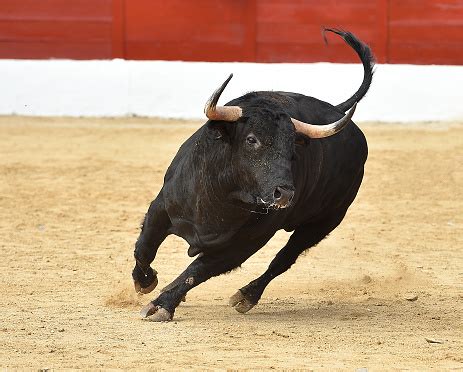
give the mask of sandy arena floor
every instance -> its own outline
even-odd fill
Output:
[[[298,368],[302,369],[339,368],[353,370],[364,367],[374,370],[393,369],[463,369],[463,124],[376,124],[362,125],[369,142],[370,154],[361,191],[339,229],[298,261],[292,269],[271,283],[258,306],[243,316],[227,305],[229,295],[262,273],[289,235],[282,232],[237,271],[211,280],[190,292],[171,323],[155,323],[139,320],[138,309],[156,295],[136,296],[132,287],[133,247],[141,220],[149,204],[159,190],[165,170],[180,144],[198,127],[200,123],[139,119],[83,119],[0,117],[0,228],[1,264],[0,368],[120,368],[127,369]],[[159,271],[159,289],[169,282],[190,262],[185,241],[170,236],[160,249],[153,266]],[[429,343],[427,337],[442,343]]]

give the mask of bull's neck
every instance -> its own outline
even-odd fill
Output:
[[[194,183],[194,196],[196,200],[194,212],[199,219],[213,226],[218,225],[222,226],[227,223],[232,225],[241,224],[251,213],[232,204],[229,195],[236,187],[233,175],[233,170],[231,164],[231,146],[218,139],[214,138],[204,130],[194,147],[192,163],[195,167],[193,185]]]

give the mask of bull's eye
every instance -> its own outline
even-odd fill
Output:
[[[246,139],[247,144],[253,147],[257,147],[259,146],[259,142],[257,138],[252,134],[251,134],[247,136]]]
[[[253,136],[248,136],[247,139],[248,144],[255,144],[257,143],[257,139]]]

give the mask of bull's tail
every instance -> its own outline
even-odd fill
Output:
[[[354,94],[354,95],[345,101],[337,105],[336,107],[345,112],[351,108],[355,103],[360,101],[365,95],[369,89],[373,76],[375,63],[375,59],[370,47],[361,41],[353,34],[347,31],[340,30],[338,29],[324,28],[323,33],[326,42],[325,32],[327,31],[332,32],[342,37],[347,44],[352,47],[359,57],[364,67],[364,78],[362,83],[358,90]]]

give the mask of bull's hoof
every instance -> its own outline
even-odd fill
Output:
[[[238,290],[234,295],[230,297],[229,302],[230,306],[235,308],[234,309],[237,311],[241,313],[245,313],[252,309],[256,304],[248,300],[241,291],[242,290]]]
[[[154,305],[151,301],[142,309],[140,313],[144,320],[152,321],[157,322],[164,322],[172,320],[173,316],[173,314],[172,314],[163,308],[159,306]]]
[[[134,282],[134,287],[136,292],[140,294],[147,294],[153,291],[156,287],[158,283],[157,275],[157,271],[149,267],[146,274],[143,273],[140,268],[136,265],[133,271],[132,275]]]
[[[156,287],[158,284],[158,280],[156,275],[154,278],[154,281],[147,287],[142,287],[140,283],[138,281],[134,280],[134,283],[135,291],[140,294],[147,294],[153,291]]]

